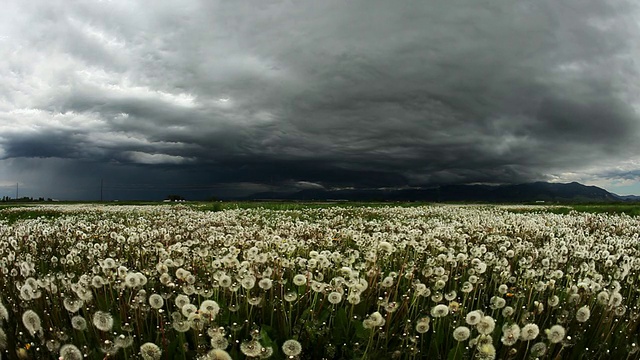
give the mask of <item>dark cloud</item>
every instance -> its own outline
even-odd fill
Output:
[[[521,2],[480,0],[465,4],[447,2],[329,1],[302,3],[283,1],[235,2],[209,1],[192,2],[158,1],[152,4],[132,1],[10,1],[0,18],[0,72],[5,86],[0,91],[0,160],[0,185],[19,181],[37,191],[56,191],[41,178],[93,189],[98,178],[107,179],[113,190],[129,196],[153,196],[172,190],[227,194],[320,187],[385,187],[424,186],[446,183],[495,183],[584,179],[595,183],[640,170],[638,154],[638,64],[638,8],[635,2],[583,0]],[[81,199],[93,190],[67,196]]]

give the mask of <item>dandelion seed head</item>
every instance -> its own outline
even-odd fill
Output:
[[[503,326],[503,334],[501,338],[502,343],[507,346],[511,346],[515,344],[519,340],[521,333],[520,327],[516,324],[507,325]]]
[[[71,321],[72,327],[76,330],[83,331],[87,329],[87,322],[85,318],[79,315],[75,315],[77,316],[72,317]]]
[[[148,297],[149,305],[154,309],[161,309],[164,305],[164,300],[162,296],[158,294],[153,294]]]
[[[175,304],[178,309],[182,309],[185,305],[190,304],[190,300],[188,296],[183,294],[178,294],[180,295],[177,295],[175,300]]]
[[[533,356],[541,357],[542,356],[546,353],[547,348],[546,344],[542,342],[537,342],[539,343],[536,343],[532,346],[530,351]]]
[[[466,315],[465,320],[468,325],[477,325],[484,315],[481,311],[477,310],[475,310],[470,312]]]
[[[218,348],[214,348],[208,352],[205,359],[208,360],[232,360],[232,358],[229,353],[224,350],[225,349]]]
[[[564,339],[566,332],[563,326],[559,325],[553,325],[552,327],[546,330],[545,331],[546,334],[548,339],[551,343],[558,343]]]
[[[301,286],[306,284],[307,282],[307,277],[304,275],[300,274],[296,274],[293,279],[293,283],[297,286]]]
[[[467,340],[470,336],[471,333],[469,328],[465,326],[460,326],[453,330],[453,338],[457,341],[459,342]]]
[[[26,310],[22,316],[22,320],[23,324],[28,331],[32,336],[37,332],[42,331],[41,320],[38,314],[32,310]]]
[[[210,317],[215,318],[219,312],[220,311],[220,307],[216,301],[210,300],[204,300],[200,305],[200,311],[201,313]]]
[[[273,282],[271,279],[267,278],[263,278],[258,282],[258,286],[262,289],[264,290],[268,290],[272,288],[273,284]]]
[[[449,307],[446,305],[442,304],[438,304],[431,309],[431,316],[435,318],[438,318],[446,316],[449,314]]]
[[[162,355],[162,351],[157,345],[153,343],[147,342],[140,346],[140,354],[144,360],[157,360],[161,359]]]
[[[111,331],[114,322],[113,318],[111,314],[103,311],[96,311],[93,316],[93,325],[99,330],[105,332]]]
[[[221,349],[223,350],[226,349],[229,345],[229,343],[227,339],[224,335],[219,334],[215,334],[215,335],[211,337],[211,339],[210,343],[213,349]]]
[[[0,350],[4,350],[7,349],[8,341],[7,335],[5,331],[1,328],[0,329]]]
[[[423,334],[430,330],[430,318],[426,317],[422,318],[416,322],[415,328],[417,333]]]
[[[576,320],[579,322],[583,323],[587,321],[590,317],[590,310],[588,306],[584,305],[576,311]]]
[[[84,358],[82,353],[75,345],[71,344],[66,344],[61,347],[59,352],[60,354],[60,358],[66,360],[81,360]]]
[[[292,339],[289,339],[284,342],[282,346],[283,353],[288,356],[296,356],[300,355],[302,351],[302,347],[300,343],[296,340]]]
[[[330,303],[335,305],[336,304],[340,303],[342,300],[342,294],[334,291],[335,292],[332,292],[327,295],[327,299]]]
[[[476,328],[480,334],[487,335],[491,334],[495,328],[495,320],[490,316],[482,316],[482,317],[478,322],[476,325]]]
[[[245,341],[240,344],[240,349],[243,354],[249,357],[257,357],[260,355],[262,347],[259,342],[255,340],[250,340],[252,341]]]

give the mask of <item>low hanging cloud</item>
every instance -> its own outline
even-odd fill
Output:
[[[10,1],[0,16],[0,77],[0,182],[21,182],[32,191],[79,198],[93,196],[98,177],[140,191],[169,183],[177,189],[208,187],[207,194],[314,188],[428,186],[449,183],[513,183],[539,180],[610,179],[634,177],[640,168],[627,166],[638,150],[640,75],[637,63],[640,10],[635,2],[583,0],[521,2],[480,0],[464,4],[430,1],[407,3],[359,1],[286,2],[162,1]],[[90,191],[64,195],[58,186],[38,180],[44,176],[76,187],[83,178]],[[624,162],[623,172],[611,171]]]

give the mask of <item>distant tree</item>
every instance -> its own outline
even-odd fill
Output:
[[[185,200],[185,198],[179,195],[174,194],[167,196],[166,200],[174,201],[180,201]]]

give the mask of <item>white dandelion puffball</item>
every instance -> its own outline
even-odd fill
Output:
[[[361,298],[358,292],[352,292],[347,296],[347,300],[350,304],[355,305],[360,303],[361,302]]]
[[[79,311],[82,307],[84,305],[84,301],[80,299],[63,298],[63,304],[65,308],[68,312],[75,313]]]
[[[8,320],[9,318],[8,310],[7,309],[1,301],[0,304],[0,320]]]
[[[284,342],[282,346],[283,353],[288,356],[296,356],[300,355],[302,351],[302,347],[300,343],[296,340],[292,339],[289,339]]]
[[[481,320],[484,315],[481,311],[475,310],[476,311],[472,311],[467,314],[465,319],[467,324],[470,325],[476,325]]]
[[[220,307],[216,301],[210,300],[206,300],[201,303],[199,311],[203,314],[212,318],[215,318],[219,312],[220,308]]]
[[[213,349],[207,353],[206,359],[209,360],[232,360],[232,358],[229,353],[222,349]]]
[[[448,306],[443,304],[441,304],[434,306],[431,310],[431,316],[435,318],[439,318],[448,315],[449,311],[449,307]]]
[[[501,339],[502,343],[507,346],[511,346],[515,344],[518,340],[520,336],[521,331],[520,327],[516,324],[510,324],[512,325],[507,325],[503,326],[503,335]]]
[[[114,321],[112,315],[106,312],[101,311],[97,311],[93,316],[93,325],[99,330],[106,332],[110,331],[112,329]]]
[[[590,317],[590,310],[588,306],[586,305],[577,310],[576,315],[576,320],[583,323],[587,321]]]
[[[342,294],[340,294],[340,293],[335,291],[328,294],[327,298],[330,303],[335,305],[336,304],[340,303],[342,299]]]
[[[83,331],[87,329],[87,322],[84,317],[80,316],[81,315],[77,315],[73,317],[72,317],[71,321],[72,327],[76,330]]]
[[[32,310],[28,310],[23,313],[22,318],[23,324],[28,331],[32,335],[42,330],[41,320],[37,313]]]
[[[376,311],[369,316],[369,320],[371,320],[373,326],[382,326],[385,324],[385,320],[383,316],[379,313],[381,312]]]
[[[198,309],[195,304],[186,304],[180,309],[182,314],[187,318],[192,314],[199,310]]]
[[[614,307],[618,306],[622,303],[623,299],[622,295],[618,292],[616,291],[611,294],[610,299],[608,304],[610,307]]]
[[[465,326],[461,326],[454,329],[453,334],[454,339],[459,342],[467,340],[470,336],[470,329]]]
[[[138,278],[136,274],[132,272],[129,272],[125,277],[125,278],[124,282],[126,286],[132,288],[138,286]]]
[[[172,325],[173,329],[181,333],[185,333],[186,332],[190,329],[191,325],[188,321],[181,319],[180,320],[174,321],[173,320]]]
[[[386,288],[393,286],[394,282],[394,281],[393,277],[389,276],[388,276],[384,278],[380,284],[381,287]]]
[[[148,300],[150,305],[153,309],[161,309],[164,305],[164,300],[161,295],[157,294],[152,294],[149,298]]]
[[[256,283],[256,279],[254,276],[250,275],[248,275],[241,280],[240,283],[242,287],[248,290],[250,290],[254,288]]]
[[[515,310],[514,308],[510,306],[507,306],[502,309],[502,314],[504,317],[508,317],[512,316],[515,312]]]
[[[290,292],[285,293],[284,298],[284,300],[288,302],[292,302],[296,300],[298,297],[297,293],[293,291],[288,291]]]
[[[229,342],[225,336],[221,334],[215,334],[215,335],[211,337],[211,339],[210,343],[213,349],[219,349],[223,350],[227,348],[229,346]]]
[[[491,309],[500,309],[504,308],[506,304],[506,300],[504,298],[497,296],[493,296],[490,300],[490,305]]]
[[[430,330],[430,318],[429,320],[428,316],[417,321],[415,328],[417,333],[423,334]]]
[[[121,348],[127,348],[133,345],[134,340],[132,336],[119,335],[121,336],[116,337],[113,343],[116,347]]]
[[[609,301],[609,293],[605,290],[604,290],[599,293],[598,294],[596,298],[598,303],[602,305],[607,305]]]
[[[255,340],[250,340],[252,341],[245,341],[240,344],[240,349],[242,353],[248,357],[257,357],[260,355],[262,346],[259,342]]]
[[[530,341],[536,338],[539,334],[539,328],[537,324],[530,323],[525,325],[521,328],[521,332],[520,335],[522,340],[525,341]]]
[[[5,331],[1,328],[0,329],[0,350],[1,348],[3,350],[7,348],[8,344],[8,339]]]
[[[190,300],[189,297],[183,294],[181,294],[177,296],[176,295],[175,304],[178,309],[182,309],[185,305],[190,304]]]
[[[153,343],[148,342],[140,346],[140,353],[143,359],[146,360],[157,360],[161,359],[162,353],[162,351],[157,345]]]
[[[301,286],[306,284],[307,282],[307,277],[301,274],[296,274],[293,279],[293,283],[297,286]]]
[[[476,328],[480,334],[487,335],[492,333],[495,328],[495,320],[490,316],[483,316],[480,320],[476,325]]]
[[[219,281],[219,285],[224,288],[228,288],[232,285],[233,281],[231,277],[229,275],[225,274],[224,274],[220,277]]]
[[[543,356],[546,352],[547,351],[547,347],[545,343],[541,342],[538,342],[531,347],[531,355],[534,356],[539,357]]]
[[[83,355],[82,353],[75,345],[71,344],[65,344],[67,345],[63,345],[60,349],[60,358],[66,360],[81,360],[83,359]]]
[[[478,358],[481,359],[485,360],[483,359],[490,360],[495,359],[496,354],[496,350],[493,344],[489,343],[482,345],[478,347]]]
[[[545,330],[548,340],[552,343],[558,343],[564,339],[566,332],[563,326],[559,325],[554,325],[549,329]]]
[[[273,284],[272,280],[268,278],[263,278],[258,282],[258,286],[262,289],[265,290],[270,290]]]

